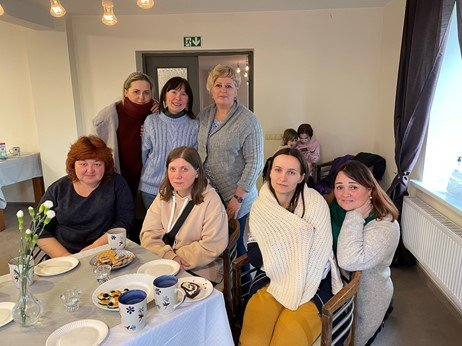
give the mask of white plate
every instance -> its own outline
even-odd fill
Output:
[[[175,275],[180,271],[180,266],[177,261],[166,259],[157,259],[159,260],[154,260],[146,263],[142,265],[138,268],[137,273],[141,273],[151,275],[157,277],[163,275]]]
[[[64,257],[58,257],[50,259],[40,263],[35,266],[35,274],[42,276],[52,276],[68,272],[74,268],[79,264],[79,260],[77,258],[70,256]]]
[[[181,283],[186,282],[192,282],[198,284],[201,288],[201,289],[198,295],[192,299],[187,297],[185,300],[186,303],[190,302],[194,302],[202,300],[208,297],[213,291],[213,287],[212,283],[208,280],[201,277],[192,276],[188,277],[183,277],[178,279],[178,285],[179,289],[181,287]]]
[[[80,345],[99,345],[106,337],[108,333],[108,327],[104,322],[92,319],[88,319],[84,320],[80,320],[69,323],[61,327],[52,333],[46,340],[46,346],[66,346],[68,345],[73,346],[77,344]]]
[[[1,302],[0,305],[0,327],[1,327],[7,324],[13,320],[12,312],[13,306],[14,308],[15,303],[11,302]]]
[[[148,303],[154,299],[154,292],[153,283],[154,277],[150,275],[144,274],[126,274],[128,275],[123,275],[110,280],[102,284],[93,292],[92,296],[92,300],[95,305],[100,308],[109,311],[118,311],[118,309],[110,309],[103,305],[99,304],[99,301],[97,297],[99,293],[107,293],[113,290],[118,290],[122,291],[126,288],[130,290],[137,289],[144,290],[147,294],[147,301]]]

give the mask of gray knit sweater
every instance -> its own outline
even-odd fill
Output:
[[[339,267],[349,271],[362,271],[358,296],[358,313],[355,332],[355,345],[362,346],[372,337],[381,324],[393,294],[393,285],[390,275],[390,265],[399,240],[399,225],[396,220],[391,223],[391,215],[381,220],[376,219],[364,226],[364,219],[358,211],[349,211],[346,215],[340,231],[337,251]]]
[[[165,172],[167,157],[171,150],[181,146],[197,147],[197,137],[199,124],[197,119],[192,119],[185,115],[179,118],[171,118],[162,113],[156,113],[148,116],[145,121],[144,126],[144,131],[142,137],[142,154],[143,168],[140,183],[140,190],[150,194],[156,195]]]
[[[239,218],[249,213],[252,203],[257,197],[256,181],[263,168],[263,136],[261,127],[256,117],[249,109],[235,101],[227,117],[221,124],[214,133],[209,136],[210,129],[215,116],[216,106],[213,104],[203,109],[199,115],[200,124],[198,140],[198,151],[204,163],[206,159],[211,172],[210,180],[212,184],[218,191],[226,203],[234,196],[237,186],[248,192],[238,213]]]

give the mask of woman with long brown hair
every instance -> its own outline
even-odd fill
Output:
[[[371,343],[381,325],[391,301],[393,293],[393,285],[390,275],[390,265],[399,240],[398,210],[377,182],[368,168],[359,161],[348,161],[339,168],[334,180],[334,193],[335,199],[330,206],[334,244],[340,268],[350,271],[362,271],[361,279],[358,294],[358,315],[356,320],[355,339],[355,345],[367,345]]]

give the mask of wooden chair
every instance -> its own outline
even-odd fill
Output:
[[[314,346],[319,346],[336,345],[348,332],[348,335],[345,340],[344,345],[353,345],[354,338],[355,304],[355,300],[359,285],[361,273],[358,271],[351,274],[351,282],[346,285],[324,305],[322,312],[322,332],[320,337],[315,341]],[[233,307],[234,311],[234,320],[232,324],[230,322],[235,340],[237,340],[242,326],[242,319],[248,299],[248,292],[241,289],[246,284],[241,282],[241,278],[250,272],[255,271],[255,268],[242,273],[241,267],[249,260],[245,253],[233,261],[234,281],[234,285],[233,289],[234,295]],[[337,321],[335,327],[333,327],[333,321]],[[335,340],[331,339],[334,334]]]
[[[229,220],[229,240],[228,245],[224,252],[220,256],[223,261],[223,292],[225,303],[226,308],[230,324],[231,326],[234,320],[235,311],[233,301],[234,301],[233,282],[233,277],[232,264],[233,260],[237,257],[237,241],[239,237],[240,233],[240,227],[239,222],[235,219]]]
[[[323,346],[338,345],[339,341],[344,337],[343,345],[354,345],[354,326],[356,318],[356,296],[359,286],[361,272],[357,271],[351,274],[350,282],[347,284],[323,306],[322,313],[322,332],[320,337],[315,341],[314,346],[322,345]],[[333,322],[336,321],[334,328],[333,326]]]
[[[313,177],[315,181],[316,184],[328,175],[330,170],[333,163],[333,161],[329,161],[319,164],[315,165],[314,170],[314,175]]]

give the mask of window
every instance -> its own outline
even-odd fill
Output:
[[[458,39],[456,13],[454,9],[451,19],[448,38],[432,106],[428,131],[423,176],[423,183],[425,187],[438,195],[462,211],[462,194],[458,195],[447,191],[448,182],[456,167],[458,157],[462,155],[462,59]]]

